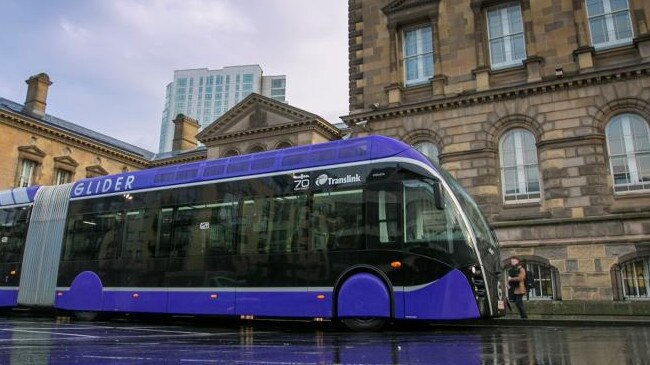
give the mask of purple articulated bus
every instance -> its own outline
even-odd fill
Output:
[[[268,318],[338,319],[355,330],[376,330],[390,319],[419,320],[450,320],[497,316],[500,312],[499,249],[495,236],[474,201],[452,177],[411,147],[388,137],[372,136],[86,179],[70,184],[0,192],[0,267],[4,272],[0,296],[0,306],[53,306],[89,319],[102,312],[132,312]]]

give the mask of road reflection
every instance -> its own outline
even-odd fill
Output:
[[[352,333],[332,328],[314,330],[313,326],[285,324],[281,326],[233,326],[226,328],[216,328],[212,326],[160,326],[106,323],[90,325],[71,324],[6,322],[0,321],[0,364],[51,364],[90,363],[94,365],[113,364],[175,364],[179,363],[206,364],[552,364],[625,364],[642,363],[650,357],[650,327],[509,327],[487,326],[445,327],[434,326],[407,330],[400,329],[377,333]]]

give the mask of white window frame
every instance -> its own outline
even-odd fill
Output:
[[[504,5],[488,8],[486,14],[486,22],[488,37],[488,51],[490,55],[490,64],[492,69],[501,69],[521,65],[527,56],[526,40],[523,21],[523,16],[520,4],[506,4]],[[498,11],[501,18],[503,35],[493,38],[490,32],[490,18],[489,14],[494,11]],[[504,39],[504,45],[505,61],[500,63],[493,63],[492,50],[491,42],[498,39]],[[522,24],[522,32],[510,33],[510,25],[508,19],[508,8],[517,8]],[[523,36],[523,43],[524,57],[520,59],[514,59],[513,54],[511,40],[514,36],[521,35]]]
[[[73,173],[68,170],[62,169],[56,169],[55,180],[55,185],[59,185],[71,182],[72,180],[72,174]],[[67,181],[62,181],[63,177],[67,177]]]
[[[551,293],[537,293],[536,289],[534,288],[529,291],[527,297],[530,300],[552,300],[556,298],[556,292],[555,273],[552,266],[540,262],[534,261],[526,262],[525,265],[527,272],[531,272],[534,273],[534,277],[533,281],[536,283],[539,283],[540,291],[542,287],[542,282],[550,282]],[[547,270],[549,274],[548,278],[542,276],[542,270],[546,271]]]
[[[524,150],[522,134],[527,133],[533,136],[533,140],[535,139],[533,134],[528,130],[520,128],[510,130],[504,134],[499,142],[499,156],[500,160],[502,189],[503,200],[505,204],[516,204],[534,202],[540,201],[541,195],[541,183],[539,180],[539,160],[537,156],[537,151],[536,146],[535,163],[525,164],[523,156]],[[504,159],[504,149],[503,144],[507,137],[513,133],[515,145],[514,155],[515,165],[513,166],[505,166]],[[506,178],[505,173],[506,169],[510,169],[515,166],[517,178],[519,193],[511,194],[507,194]],[[535,192],[528,192],[528,182],[526,174],[526,169],[531,166],[536,166],[538,173],[538,184],[539,190]],[[514,199],[507,199],[510,197],[514,197]]]
[[[615,12],[612,12],[611,5],[611,0],[595,0],[603,2],[604,14],[595,16],[589,15],[589,8],[586,3],[591,0],[585,0],[585,10],[587,14],[587,19],[591,43],[595,49],[603,49],[615,47],[632,43],[634,36],[634,28],[632,24],[629,2],[628,0],[623,0],[627,3],[627,8],[623,10],[619,10]],[[630,38],[624,38],[611,40],[612,36],[615,37],[614,14],[622,13],[627,11],[627,19],[629,23],[631,34]],[[595,44],[593,37],[592,26],[591,20],[595,18],[600,18],[605,17],[606,30],[610,41]]]
[[[608,154],[609,158],[610,174],[612,178],[613,187],[616,194],[620,194],[642,192],[647,192],[650,188],[650,181],[641,181],[639,174],[639,169],[637,163],[637,156],[644,154],[650,154],[650,150],[646,151],[639,151],[635,150],[632,130],[631,125],[633,119],[641,123],[644,127],[649,140],[650,140],[650,132],[647,121],[643,118],[635,114],[630,113],[618,114],[610,120],[606,129],[606,140]],[[613,123],[618,123],[622,123],[623,133],[623,141],[625,154],[612,155],[609,128]],[[626,159],[626,169],[629,175],[630,183],[618,184],[616,182],[613,160],[624,156]]]
[[[623,292],[624,299],[650,299],[650,258],[645,257],[640,259],[634,259],[621,264],[621,285]],[[637,294],[640,292],[639,287],[639,278],[636,265],[634,265],[640,261],[642,262],[643,272],[641,278],[643,282],[645,291],[645,295]],[[626,268],[631,268],[632,274],[631,280],[633,281],[636,294],[631,294],[627,292],[627,287],[626,282],[628,278]]]
[[[421,25],[404,29],[402,33],[402,42],[403,62],[402,60],[404,82],[405,86],[414,86],[423,84],[429,82],[431,77],[434,75],[435,68],[435,64],[433,56],[434,51],[433,42],[433,30],[430,24]],[[415,32],[416,40],[416,50],[415,54],[407,56],[406,53],[406,41],[407,33],[411,32]],[[407,61],[411,59],[416,59],[417,61],[418,75],[423,75],[420,77],[412,80],[408,80]],[[432,43],[430,52],[423,52],[422,47],[423,43],[422,38],[422,34],[426,28],[431,34]],[[431,76],[425,76],[425,68],[423,60],[426,56],[431,57]]]
[[[18,187],[25,187],[32,186],[36,169],[38,163],[32,160],[28,159],[21,159],[20,170],[18,183]]]

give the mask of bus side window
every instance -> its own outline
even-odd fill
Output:
[[[167,257],[169,254],[171,243],[171,238],[173,223],[173,208],[161,208],[158,216],[156,248],[155,246],[154,257]]]
[[[210,255],[223,254],[234,254],[234,249],[235,229],[237,221],[237,216],[238,202],[226,202],[224,203],[215,204],[212,208],[211,218],[206,237],[206,254]]]
[[[69,218],[68,229],[63,247],[63,260],[97,260],[114,259],[118,256],[122,243],[123,233],[122,229],[123,223],[123,216],[122,212],[104,212],[100,213],[91,213],[74,215]]]
[[[29,210],[28,208],[15,208],[11,209],[0,209],[0,258],[3,264],[12,263],[12,265],[20,259],[21,254],[27,229],[27,221]]]
[[[321,250],[326,248],[332,250],[356,250],[365,248],[364,235],[363,196],[362,189],[319,193],[314,195],[313,202],[314,215],[311,223],[313,246],[314,249]]]
[[[308,247],[309,232],[308,221],[308,200],[306,195],[289,195],[287,196],[278,196],[267,199],[270,205],[266,237],[269,243],[265,245],[269,253],[281,253],[307,251]]]
[[[242,211],[239,230],[240,230],[240,237],[239,252],[243,254],[266,253],[266,236],[269,212],[269,205],[267,199],[262,197],[253,199],[248,199],[244,201]]]
[[[397,194],[391,191],[381,190],[377,192],[377,216],[379,243],[386,244],[397,243],[399,234],[398,229],[399,212]]]
[[[134,260],[141,263],[145,257],[148,258],[150,256],[148,252],[148,240],[154,234],[152,220],[154,217],[145,209],[139,209],[137,210],[127,211],[125,217],[125,231],[122,252],[122,257],[128,260]],[[145,251],[148,254],[144,255]]]

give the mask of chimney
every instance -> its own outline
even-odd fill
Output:
[[[51,84],[49,77],[46,73],[40,73],[40,74],[32,76],[26,81],[28,85],[26,100],[22,111],[37,117],[42,117],[45,115],[46,103],[48,89]]]
[[[198,144],[196,136],[200,127],[198,121],[182,114],[178,114],[173,121],[175,126],[172,147],[172,151],[182,151],[196,148]]]

